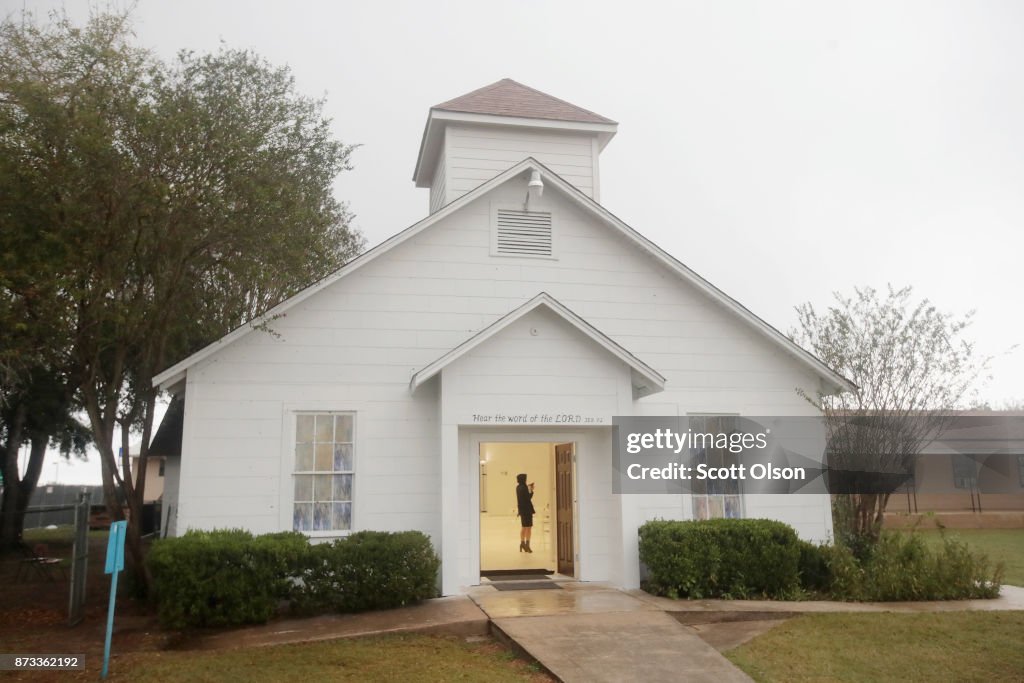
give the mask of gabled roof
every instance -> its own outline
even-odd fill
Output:
[[[686,282],[711,298],[825,380],[831,390],[854,390],[854,384],[830,368],[818,358],[804,349],[619,219],[599,204],[532,157],[528,157],[420,221],[357,257],[336,272],[315,283],[258,317],[157,375],[153,380],[153,385],[166,389],[184,379],[186,370],[255,329],[283,314],[303,301],[355,271],[511,179],[535,170],[541,173],[546,185],[560,191],[577,206],[623,235]]]
[[[506,78],[461,96],[436,105],[432,109],[438,110],[491,115],[579,122],[614,124],[612,120],[507,78]]]
[[[410,392],[439,373],[448,365],[495,336],[512,324],[531,312],[542,307],[548,309],[631,368],[634,396],[638,398],[664,390],[665,380],[663,376],[547,293],[542,292],[533,298],[475,334],[439,358],[415,373],[410,380]]]

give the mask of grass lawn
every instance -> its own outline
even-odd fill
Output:
[[[289,681],[308,683],[321,680],[340,681],[484,681],[493,682],[552,681],[533,665],[516,658],[509,650],[489,639],[471,644],[460,638],[417,635],[395,635],[369,638],[332,640],[313,643],[210,652],[172,651],[127,654],[112,660],[110,680],[150,682],[188,681],[213,682],[240,680],[250,683]]]
[[[41,528],[25,529],[22,540],[30,544],[45,543],[55,547],[72,546],[74,541],[74,527],[70,525],[62,525],[53,529]],[[109,530],[103,529],[88,530],[90,540],[100,539],[105,540],[109,537]]]
[[[895,680],[906,681],[1021,681],[1024,676],[1024,612],[962,612],[907,614],[878,613],[864,614],[813,614],[794,618],[746,644],[726,653],[727,657],[757,681],[823,681],[866,682]]]
[[[965,529],[963,530],[946,530],[942,532],[935,530],[927,530],[917,531],[927,543],[937,545],[941,543],[941,533],[966,543],[971,547],[985,553],[993,563],[1004,562],[1004,583],[1024,587],[1024,529],[1003,529],[985,530]]]

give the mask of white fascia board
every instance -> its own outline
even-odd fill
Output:
[[[542,305],[547,308],[630,367],[632,371],[646,381],[645,388],[654,388],[650,392],[663,390],[666,379],[659,373],[546,292],[542,292],[530,300],[498,319],[414,374],[410,381],[410,391],[415,391],[418,387],[438,374],[443,368],[498,334],[510,325]]]
[[[492,125],[513,126],[596,133],[615,134],[617,130],[617,123],[605,123],[570,121],[554,119],[549,119],[457,112],[441,110],[432,110],[430,116],[433,120],[474,123]]]
[[[441,138],[444,133],[444,125],[435,123],[433,116],[429,116],[421,139],[421,143],[412,179],[418,188],[430,187],[433,181],[433,174],[439,150],[442,142]]]
[[[186,382],[186,372],[183,370],[169,375],[167,370],[154,378],[153,385],[163,391],[166,391],[174,395],[178,395],[185,390]]]

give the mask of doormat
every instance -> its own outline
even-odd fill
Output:
[[[492,582],[515,581],[527,581],[542,580],[548,578],[547,573],[541,574],[521,573],[509,574],[504,574],[493,576],[486,574],[481,575]]]
[[[507,581],[497,582],[493,584],[495,589],[501,591],[516,591],[539,590],[562,589],[559,584],[549,580],[538,580],[536,581]]]
[[[481,571],[481,576],[494,580],[499,580],[499,577],[506,576],[529,576],[532,578],[542,578],[545,576],[553,574],[554,570],[542,569],[511,569],[489,570]]]

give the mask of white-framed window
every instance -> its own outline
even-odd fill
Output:
[[[293,483],[294,493],[292,507],[293,530],[302,532],[347,531],[352,528],[352,507],[354,484],[355,450],[355,412],[294,412],[295,425]]]
[[[692,488],[693,519],[704,520],[718,518],[743,518],[742,495],[739,482],[731,478],[722,480],[694,480]],[[737,416],[731,415],[688,415],[689,427],[694,433],[731,433],[738,429]],[[691,450],[694,456],[694,466],[703,463],[713,467],[728,467],[734,464],[740,464],[738,456],[727,448],[705,447],[701,446]]]

